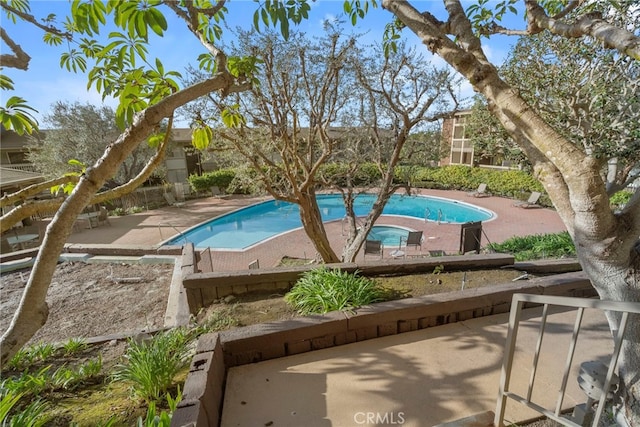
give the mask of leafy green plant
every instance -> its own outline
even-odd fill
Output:
[[[50,343],[39,343],[30,348],[29,352],[33,355],[34,359],[42,361],[46,360],[50,357],[55,354],[56,350],[55,346]]]
[[[22,396],[21,394],[17,394],[9,391],[2,394],[2,399],[0,399],[0,423],[4,425],[10,411],[18,402]]]
[[[77,371],[79,376],[85,379],[92,379],[99,376],[103,365],[102,360],[102,356],[98,354],[98,357],[87,361],[79,367]]]
[[[81,352],[87,349],[88,345],[83,338],[75,339],[77,338],[72,338],[65,342],[62,347],[64,351],[65,356],[70,356]]]
[[[57,369],[51,376],[51,382],[52,388],[58,389],[73,390],[94,380],[98,377],[102,368],[102,359],[100,355],[98,358],[90,360],[74,369],[63,366]]]
[[[4,396],[0,404],[0,422],[2,426],[13,427],[20,427],[24,426],[35,427],[39,427],[45,425],[48,421],[49,417],[45,415],[45,411],[48,409],[49,405],[45,402],[39,399],[31,402],[23,408],[18,410],[11,414],[9,414],[21,396],[13,396],[9,394]],[[5,398],[7,405],[5,408]]]
[[[51,365],[47,365],[33,373],[26,371],[19,376],[6,378],[0,385],[0,390],[4,392],[11,392],[17,394],[27,394],[36,396],[50,388],[51,383],[50,378],[47,372],[51,369]]]
[[[28,348],[21,348],[8,363],[8,367],[15,370],[22,370],[28,367],[33,361],[33,357],[28,350]]]
[[[374,281],[364,277],[358,276],[357,272],[353,274],[337,269],[332,270],[322,267],[305,273],[285,296],[285,301],[289,304],[299,313],[305,315],[316,313],[324,313],[337,310],[348,310],[372,303],[393,299],[393,292],[381,286]]]
[[[236,175],[236,171],[232,169],[221,169],[216,171],[206,173],[202,175],[191,175],[189,178],[190,185],[194,191],[209,191],[211,187],[218,186],[223,192],[230,186]]]
[[[507,253],[511,253],[517,261],[545,258],[556,258],[570,256],[575,256],[575,247],[571,238],[568,232],[563,232],[559,233],[555,233],[513,237],[501,243],[492,243],[488,245],[489,249],[498,252]]]
[[[147,402],[155,401],[173,385],[173,380],[180,369],[186,365],[188,352],[187,343],[191,336],[180,329],[175,329],[170,331],[156,335],[153,339],[141,342],[129,341],[129,347],[124,356],[125,362],[116,366],[112,378],[116,381],[126,381],[131,383],[132,395]]]
[[[168,392],[166,396],[169,409],[169,412],[161,411],[158,415],[155,402],[150,402],[148,407],[146,416],[144,420],[140,416],[137,421],[137,427],[169,427],[171,422],[172,413],[176,410],[178,404],[182,398],[182,394],[179,386],[175,400]]]

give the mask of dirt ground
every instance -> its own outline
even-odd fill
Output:
[[[46,323],[32,339],[31,343],[43,342],[47,343],[64,342],[72,338],[89,338],[97,336],[163,327],[165,313],[173,269],[173,265],[167,264],[87,264],[79,262],[66,262],[58,265],[50,286],[47,297],[47,303],[49,307],[49,317]],[[0,279],[0,331],[4,332],[9,326],[12,316],[18,306],[30,270],[23,270],[2,275]]]

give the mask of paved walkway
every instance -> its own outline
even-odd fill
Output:
[[[188,201],[183,208],[167,207],[120,217],[110,217],[111,226],[106,225],[72,234],[68,239],[68,243],[93,243],[131,245],[156,245],[194,226],[217,216],[266,199],[255,197],[231,196],[224,198],[207,198]],[[451,199],[474,204],[493,211],[497,216],[494,220],[483,222],[483,246],[489,242],[501,242],[513,236],[560,232],[566,228],[554,210],[541,208],[525,209],[514,207],[511,199],[499,197],[476,198],[470,197],[463,191],[422,190],[421,194]],[[303,258],[313,258],[316,252],[311,242],[301,228],[273,238],[244,251],[216,251],[214,268],[218,271],[245,269],[251,261],[258,259],[262,268],[276,266],[283,256]],[[440,249],[448,253],[457,253],[459,246],[460,226],[392,216],[383,216],[377,221],[377,225],[398,225],[417,230],[423,230],[426,238],[421,251]],[[341,220],[325,224],[333,248],[339,255],[344,242]],[[390,257],[388,249],[384,255]],[[412,255],[413,248],[407,252]]]
[[[480,318],[272,360],[231,368],[227,377],[221,427],[283,426],[294,427],[337,427],[399,425],[406,427],[428,427],[445,422],[458,420],[484,411],[495,411],[507,329],[508,313]],[[553,411],[558,397],[576,313],[556,310],[548,319],[532,400]],[[581,361],[608,360],[614,346],[603,313],[588,311],[583,321],[563,408],[571,408],[586,401],[586,396],[579,388],[576,380]],[[523,319],[531,319],[521,324],[511,386],[512,391],[525,397],[537,340],[540,309],[528,309]],[[529,420],[540,415],[513,401],[509,401],[505,419],[511,421]]]

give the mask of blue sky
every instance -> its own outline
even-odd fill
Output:
[[[95,90],[87,91],[87,80],[85,75],[71,73],[59,66],[60,53],[65,50],[66,46],[52,48],[42,42],[42,32],[32,26],[19,22],[15,25],[3,15],[0,17],[3,26],[9,34],[32,58],[27,72],[8,68],[2,71],[14,81],[15,91],[1,91],[3,105],[9,96],[17,95],[27,100],[30,105],[39,111],[35,116],[43,126],[42,117],[51,111],[51,105],[57,101],[89,103],[96,105],[102,105],[102,98]],[[170,19],[169,28],[164,37],[155,39],[152,44],[151,58],[158,56],[167,67],[182,73],[188,64],[196,64],[196,58],[204,50],[192,34],[186,30],[184,25],[179,19]],[[321,32],[323,20],[341,17],[343,0],[322,0],[313,3],[310,19],[302,23],[298,29],[309,34],[315,34]],[[353,30],[359,33],[365,31],[369,39],[380,41],[384,26],[391,18],[391,14],[379,8],[371,10],[360,26]],[[247,0],[231,1],[227,18],[227,25],[232,28],[251,25],[255,2]],[[54,12],[61,21],[70,5],[67,1],[36,1],[31,2],[31,13],[40,19]],[[501,38],[486,46],[486,50],[491,60],[501,62],[507,54],[510,44],[515,43],[515,38],[507,40]],[[413,2],[419,8],[422,4],[437,16],[442,12],[442,2],[430,0]],[[435,64],[444,65],[443,61],[428,54],[425,48],[420,47],[420,51]],[[460,88],[462,96],[470,96],[473,90],[466,84]],[[405,31],[404,35],[410,43],[420,44],[412,33]],[[115,107],[115,100],[107,99],[105,104]],[[7,53],[8,49],[4,43],[0,46],[2,53]]]

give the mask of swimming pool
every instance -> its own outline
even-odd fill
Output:
[[[193,227],[165,242],[164,245],[182,245],[187,242],[192,242],[196,248],[209,248],[223,250],[243,250],[285,232],[302,227],[298,206],[294,204],[275,200],[268,201],[242,208]],[[437,197],[393,195],[383,210],[383,215],[405,216],[449,223],[463,223],[473,221],[486,221],[495,218],[494,212],[466,203]],[[341,196],[337,194],[324,194],[318,196],[318,205],[324,222],[345,218],[345,211]],[[357,216],[366,216],[376,198],[375,195],[367,194],[356,197],[354,208]]]
[[[401,237],[406,239],[410,230],[406,228],[397,226],[390,226],[386,225],[382,226],[378,226],[374,225],[367,238],[371,240],[381,240],[385,248],[391,248],[395,247],[399,249]]]
[[[269,200],[221,216],[194,227],[164,243],[168,245],[180,245],[190,241],[198,248],[206,248],[230,250],[242,250],[282,233],[302,227],[297,204],[273,200]],[[491,211],[469,204],[452,200],[428,196],[393,195],[383,210],[383,215],[405,216],[449,223],[462,223],[474,221],[486,221],[496,216]],[[340,194],[327,194],[317,196],[319,208],[324,222],[343,219],[346,211]],[[357,216],[366,216],[376,198],[375,195],[360,195],[355,199],[354,208]]]

